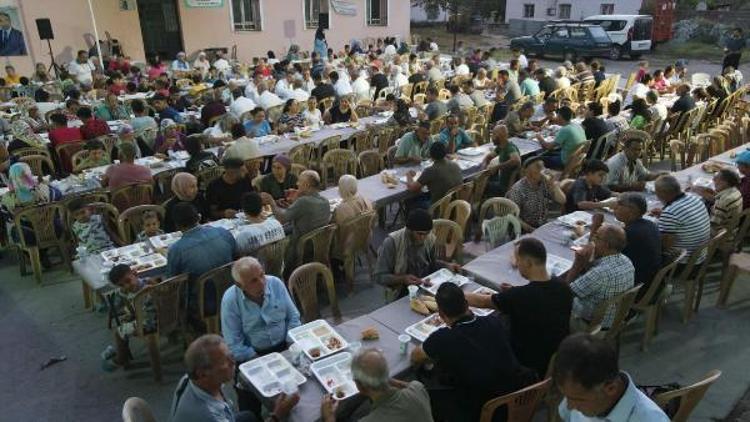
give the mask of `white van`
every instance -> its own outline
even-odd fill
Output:
[[[584,21],[600,25],[607,33],[611,39],[614,45],[610,53],[610,59],[616,60],[626,54],[635,59],[639,58],[642,54],[648,52],[652,46],[652,39],[653,17],[648,15],[597,15],[586,17]]]

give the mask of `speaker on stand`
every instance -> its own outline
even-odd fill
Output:
[[[319,13],[319,22],[318,24],[319,28],[320,28],[328,30],[329,28],[329,14],[327,13]]]
[[[59,79],[59,66],[56,64],[53,51],[51,45],[51,40],[54,39],[54,35],[50,19],[48,18],[40,18],[36,20],[36,24],[40,40],[47,40],[51,62],[48,72],[52,69],[54,70],[56,78]]]

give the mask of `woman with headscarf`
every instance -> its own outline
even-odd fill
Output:
[[[160,126],[161,132],[156,138],[154,146],[155,152],[166,155],[170,151],[180,151],[184,150],[184,141],[185,135],[180,130],[179,126],[171,119],[166,118],[161,120]]]
[[[291,44],[289,48],[288,52],[286,56],[286,60],[289,61],[299,60],[301,58],[300,53],[300,49],[298,45],[296,44]]]
[[[13,140],[8,145],[8,150],[11,154],[16,150],[23,148],[39,148],[43,149],[46,147],[42,138],[37,134],[35,134],[31,126],[24,119],[19,119],[11,124],[11,132],[13,136]]]
[[[334,210],[332,220],[338,227],[355,217],[359,216],[363,213],[374,210],[371,202],[358,194],[358,183],[355,177],[347,174],[340,177],[338,184],[338,191],[342,201]],[[332,257],[341,259],[342,255],[342,247],[346,239],[346,233],[338,229],[336,238],[333,244]]]
[[[168,233],[176,231],[174,220],[174,210],[177,204],[184,203],[189,203],[196,207],[201,216],[201,222],[205,222],[208,214],[203,193],[199,191],[197,178],[192,174],[184,172],[179,172],[173,178],[171,184],[172,192],[176,195],[164,204],[165,209],[164,230]]]
[[[193,64],[193,69],[201,73],[201,78],[205,78],[211,66],[209,61],[207,60],[205,52],[201,51],[198,55],[196,59]]]
[[[286,155],[276,155],[273,160],[270,174],[265,175],[261,180],[261,191],[270,194],[279,206],[284,207],[288,206],[285,196],[286,190],[296,188],[297,184],[297,177],[291,173],[291,160]]]
[[[328,46],[325,38],[324,29],[320,25],[315,33],[314,48],[314,52],[318,53],[321,60],[326,61],[328,56]]]

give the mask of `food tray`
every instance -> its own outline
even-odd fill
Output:
[[[136,163],[144,166],[151,167],[161,165],[163,165],[163,160],[159,158],[153,156],[149,156],[147,157],[143,157],[136,160]]]
[[[348,347],[347,341],[329,325],[327,321],[319,319],[295,328],[289,331],[288,335],[293,342],[299,344],[306,356],[312,360],[318,360],[338,352]],[[328,342],[335,338],[339,343],[339,347],[333,349]],[[319,353],[315,356],[314,349],[318,349]]]
[[[482,308],[470,307],[473,313],[478,316],[486,316],[492,314],[494,311],[494,309],[488,308]],[[483,286],[481,286],[471,292],[477,294],[496,294],[497,292],[493,290]]]
[[[584,222],[586,226],[590,226],[592,223],[592,215],[584,211],[575,211],[575,212],[558,217],[557,221],[563,224],[568,226],[573,227],[580,221]]]
[[[132,265],[136,258],[152,254],[152,251],[145,242],[141,242],[133,244],[114,249],[107,250],[100,253],[101,257],[106,261],[115,264],[126,263],[124,264]]]
[[[445,326],[445,324],[437,313],[435,313],[412,325],[406,328],[405,332],[415,339],[423,343],[432,333]]]
[[[245,377],[257,390],[262,395],[267,398],[273,397],[282,392],[286,382],[291,379],[298,386],[306,382],[306,378],[295,368],[279,353],[270,353],[270,354],[245,362],[238,367],[240,371]]]
[[[483,150],[477,147],[466,147],[468,148],[464,148],[457,151],[457,154],[467,156],[478,156],[483,154]]]
[[[421,171],[417,171],[413,178],[414,181],[417,181],[421,175],[422,172]],[[400,181],[405,184],[407,183],[407,179],[406,175],[399,177],[399,179]]]
[[[210,226],[223,228],[230,231],[236,228],[237,224],[237,223],[234,219],[230,219],[224,218],[223,219],[212,221],[206,224]]]
[[[434,295],[437,293],[439,286],[445,282],[451,282],[461,287],[469,281],[465,276],[458,274],[453,274],[450,270],[443,268],[422,279],[428,280],[433,284],[429,287],[422,285],[421,288]]]
[[[352,377],[351,366],[352,354],[349,352],[344,352],[316,362],[310,365],[310,369],[321,384],[328,393],[332,394],[333,398],[337,400],[342,400],[355,395],[358,391]]]
[[[182,237],[182,231],[170,233],[154,236],[149,238],[151,245],[156,249],[167,249],[178,240]]]
[[[135,264],[130,266],[135,272],[140,273],[163,267],[167,265],[167,259],[163,255],[156,253],[136,258]]]
[[[547,257],[546,267],[548,272],[550,276],[559,276],[564,273],[568,271],[572,266],[573,262],[567,259],[560,257],[556,255],[548,254]]]

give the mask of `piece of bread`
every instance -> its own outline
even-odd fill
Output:
[[[419,299],[413,299],[410,301],[410,305],[411,309],[420,314],[425,315],[429,315],[430,313],[429,309],[427,307],[424,302],[423,302]]]
[[[374,327],[368,327],[361,332],[362,340],[366,341],[370,341],[379,339],[379,334],[378,330]]]
[[[433,297],[425,296],[421,298],[422,303],[423,302],[430,312],[436,312],[438,308],[435,300]]]

